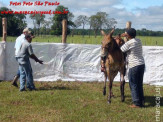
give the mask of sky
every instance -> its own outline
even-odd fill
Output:
[[[43,1],[56,2],[56,1],[61,3],[59,4],[62,5],[66,7],[73,13],[75,17],[74,20],[80,15],[85,15],[89,17],[92,15],[94,15],[98,12],[105,12],[110,15],[108,16],[111,18],[115,18],[117,22],[116,28],[125,28],[127,20],[132,22],[132,27],[138,29],[146,28],[146,29],[150,30],[159,31],[163,31],[163,0],[79,0],[40,0],[40,1],[45,2]],[[0,7],[4,6],[9,8],[13,10],[20,10],[18,11],[25,10],[42,10],[40,11],[49,10],[55,10],[56,6],[46,6],[48,7],[40,6],[42,7],[33,6],[29,7],[25,6],[9,6],[10,2],[10,1],[17,2],[21,2],[26,1],[24,0],[0,0]],[[28,27],[33,27],[32,20],[27,15],[27,21]],[[53,16],[49,15],[45,18],[48,19]],[[28,1],[32,1],[34,2],[39,0],[25,0]]]

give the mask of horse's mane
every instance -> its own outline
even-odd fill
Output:
[[[112,50],[120,50],[120,48],[118,44],[117,44],[115,39],[113,37],[112,41],[113,45]]]

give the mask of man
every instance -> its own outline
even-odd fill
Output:
[[[16,57],[22,43],[25,39],[25,35],[29,34],[31,32],[27,29],[29,28],[25,28],[23,31],[23,32],[16,40],[15,45],[14,49],[15,47],[15,57]],[[20,76],[20,72],[18,68],[17,74],[18,75],[14,76],[14,78],[12,82],[12,85],[18,87],[17,83],[17,79],[18,80]],[[17,58],[16,59],[17,61]]]
[[[129,40],[124,44],[122,45],[120,49],[123,51],[121,52],[127,52],[127,56],[129,71],[129,84],[130,86],[132,99],[133,103],[130,107],[132,108],[136,108],[143,107],[144,105],[144,100],[143,83],[143,78],[145,66],[144,59],[142,53],[142,44],[140,40],[136,38],[136,30],[133,28],[131,28],[126,30],[126,33],[123,33],[121,36],[125,37]]]
[[[25,91],[25,83],[27,80],[27,87],[31,92],[31,90],[35,90],[35,86],[33,82],[33,78],[32,69],[29,58],[31,58],[35,60],[35,61],[41,63],[39,64],[43,64],[43,61],[39,60],[35,55],[33,52],[32,46],[31,43],[32,40],[31,35],[27,34],[26,36],[25,34],[25,39],[22,43],[17,55],[17,60],[19,64],[20,76],[20,91]]]

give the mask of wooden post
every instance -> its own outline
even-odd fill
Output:
[[[131,27],[131,21],[128,21],[126,24],[126,29],[130,29]],[[128,41],[126,37],[124,37],[124,41],[127,42]]]
[[[131,21],[128,21],[126,24],[126,29],[132,28],[131,27]]]
[[[63,20],[62,21],[62,43],[66,43],[67,33],[67,20],[65,19]]]
[[[3,30],[2,37],[3,35],[2,40],[2,41],[6,41],[7,35],[7,19],[6,18],[2,18],[2,22]]]

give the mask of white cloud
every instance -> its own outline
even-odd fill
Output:
[[[145,9],[140,8],[136,8],[132,9],[134,11],[129,11],[124,4],[122,0],[84,0],[80,1],[74,0],[58,0],[57,2],[60,2],[61,5],[63,5],[69,9],[75,16],[75,18],[80,15],[85,15],[89,17],[90,16],[100,11],[108,13],[110,18],[115,18],[117,21],[118,22],[117,27],[120,28],[125,28],[126,22],[128,21],[132,21],[132,27],[136,28],[137,29],[146,28],[152,30],[159,30],[163,31],[163,21],[162,23],[163,17],[163,5],[161,6],[152,6],[144,8]],[[14,10],[38,10],[42,11],[49,10],[56,10],[54,9],[58,6],[50,6],[46,7],[42,6],[39,7],[35,6],[28,7],[26,6],[7,6]],[[27,22],[30,27],[32,26],[32,23],[29,17],[27,15]],[[55,2],[54,0],[47,0],[50,2]],[[37,1],[35,0],[27,0],[30,1]],[[0,1],[0,6],[2,6],[2,4]],[[46,17],[49,18],[49,16]],[[20,0],[23,1],[25,0]]]
[[[0,1],[0,7],[4,7],[5,5],[4,6],[3,2]]]

